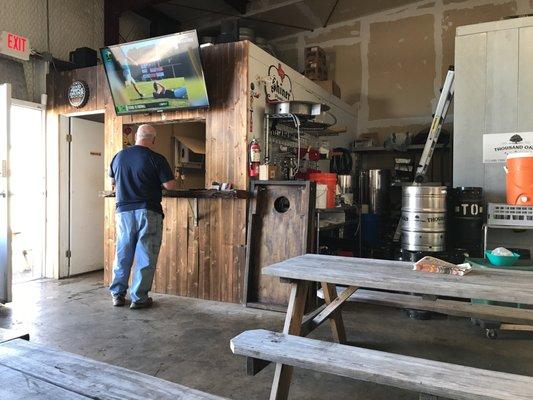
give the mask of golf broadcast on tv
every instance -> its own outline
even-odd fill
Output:
[[[102,48],[101,55],[114,102],[117,115],[147,112],[162,111],[185,108],[207,107],[209,103],[199,51],[198,38],[195,30],[175,34]]]

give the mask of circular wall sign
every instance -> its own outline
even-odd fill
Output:
[[[71,106],[78,108],[84,107],[87,103],[89,99],[89,87],[87,83],[83,81],[78,81],[73,82],[68,89],[68,100]]]

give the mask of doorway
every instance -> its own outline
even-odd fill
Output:
[[[99,195],[104,189],[105,170],[104,157],[104,114],[95,114],[70,118],[69,155],[69,182],[68,186],[69,198],[68,211],[69,215],[68,244],[67,256],[68,260],[68,269],[67,276],[71,276],[104,269],[104,200]]]
[[[23,101],[11,98],[11,84],[0,84],[0,259],[0,303],[11,302],[12,283],[43,277],[45,255],[46,209],[46,162],[45,105]]]

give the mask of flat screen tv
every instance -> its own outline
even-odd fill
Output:
[[[101,48],[101,54],[117,115],[123,115],[137,113],[159,112],[185,108],[207,107],[209,105],[206,86],[200,56],[197,32],[193,30],[174,34]]]

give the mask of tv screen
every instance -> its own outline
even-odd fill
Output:
[[[163,111],[185,108],[207,107],[209,104],[203,71],[201,63],[197,33],[193,30],[150,39],[106,47],[101,49],[101,54],[117,115]]]

